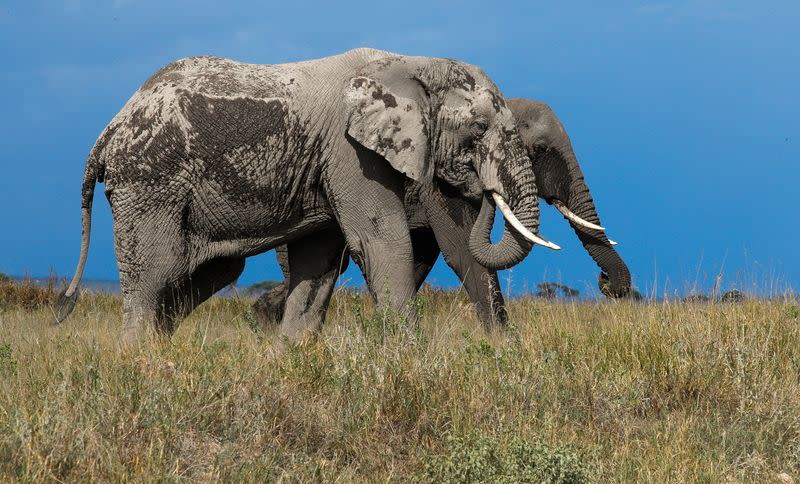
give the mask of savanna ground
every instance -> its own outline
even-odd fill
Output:
[[[41,481],[92,480],[125,481],[182,480],[517,482],[649,481],[654,482],[789,482],[800,475],[800,308],[795,297],[727,303],[548,302],[526,298],[510,302],[511,328],[486,336],[463,295],[426,290],[419,298],[423,322],[415,329],[388,315],[374,313],[366,297],[349,292],[337,292],[322,336],[278,354],[273,348],[274,333],[254,327],[249,298],[216,298],[200,307],[169,340],[121,350],[117,342],[121,311],[119,296],[84,294],[71,317],[61,327],[51,327],[52,310],[46,303],[24,304],[7,296],[0,312],[0,480]]]

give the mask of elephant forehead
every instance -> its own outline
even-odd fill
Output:
[[[476,115],[485,115],[491,117],[500,116],[499,121],[504,121],[513,120],[513,116],[510,111],[506,106],[502,97],[488,89],[482,87],[473,93],[467,93],[465,96],[467,105],[469,105],[471,114]]]
[[[386,65],[405,65],[407,69],[411,69],[414,77],[418,79],[432,91],[437,92],[445,90],[458,88],[467,91],[473,91],[479,83],[468,65],[451,59],[424,57],[402,57],[390,60]]]
[[[486,103],[490,105],[494,112],[498,114],[504,114],[511,115],[510,110],[506,106],[504,98],[498,93],[494,92],[494,90],[482,87],[478,92],[478,96],[482,103]]]
[[[442,105],[451,108],[457,108],[461,107],[472,108],[477,100],[475,94],[461,89],[453,89],[448,91],[447,91],[442,99]]]
[[[560,145],[566,136],[566,132],[563,127],[558,121],[546,116],[542,116],[535,119],[526,121],[518,121],[518,126],[520,126],[520,134],[526,146],[537,145],[551,146]]]
[[[458,65],[456,62],[450,72],[449,80],[451,81],[453,86],[468,91],[475,91],[477,84],[476,79],[465,66]]]

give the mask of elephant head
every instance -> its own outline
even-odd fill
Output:
[[[509,99],[508,104],[515,117],[519,131],[533,165],[539,196],[549,204],[554,205],[567,219],[590,255],[602,270],[598,280],[599,289],[608,297],[625,297],[631,293],[631,273],[605,234],[569,138],[563,126],[548,105],[531,99]]]
[[[447,59],[391,56],[368,63],[350,82],[346,90],[348,112],[347,135],[358,143],[378,153],[394,167],[416,181],[425,183],[435,178],[453,187],[466,199],[474,202],[481,201],[481,213],[471,232],[469,246],[477,261],[488,268],[496,270],[509,267],[521,261],[536,243],[553,248],[557,247],[538,236],[539,212],[535,176],[525,147],[518,133],[513,115],[496,86],[480,68]],[[507,220],[502,240],[493,245],[489,237],[494,218],[496,202]]]

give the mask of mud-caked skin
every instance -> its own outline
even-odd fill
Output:
[[[440,182],[434,185],[411,183],[406,191],[405,204],[415,260],[415,284],[418,289],[427,276],[441,251],[448,265],[455,271],[475,306],[479,318],[486,327],[505,324],[507,315],[496,271],[489,270],[477,263],[467,247],[467,240],[478,213],[479,206],[453,188],[456,183],[446,184]],[[529,99],[510,99],[508,104],[515,118],[519,133],[525,145],[536,180],[539,197],[550,203],[561,202],[582,219],[600,225],[600,220],[565,129],[548,105]],[[589,254],[602,270],[598,278],[598,287],[607,297],[624,297],[631,294],[631,276],[628,268],[602,231],[589,229],[569,221]],[[277,321],[283,310],[280,286],[258,299],[254,307],[259,323],[266,326]],[[288,260],[279,254],[278,260],[285,274],[295,272]]]
[[[538,232],[538,206],[534,177],[512,115],[498,89],[480,69],[454,60],[403,56],[372,49],[358,49],[323,59],[279,65],[252,65],[214,57],[187,58],[167,65],[146,81],[105,129],[88,157],[82,191],[83,229],[81,255],[75,277],[63,295],[59,321],[66,317],[74,300],[88,250],[94,183],[103,181],[113,216],[116,253],[122,285],[124,336],[135,340],[155,330],[169,335],[177,320],[241,274],[245,257],[285,244],[290,267],[282,332],[293,339],[320,327],[345,247],[360,266],[377,301],[415,319],[410,301],[416,290],[412,238],[403,204],[407,179],[424,186],[442,182],[463,200],[479,200],[483,191],[493,191],[503,196],[527,229]],[[518,262],[531,248],[507,229],[501,242],[479,247],[489,262],[501,266]],[[478,228],[489,231],[490,221]]]

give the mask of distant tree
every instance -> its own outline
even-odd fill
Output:
[[[272,280],[266,280],[259,282],[252,285],[246,291],[251,294],[256,294],[264,292],[281,285],[284,281]]]
[[[691,295],[684,297],[683,302],[692,303],[699,303],[708,302],[712,299],[707,296],[703,294],[691,294]]]
[[[740,290],[733,289],[722,294],[718,299],[702,294],[692,294],[684,298],[683,297],[683,302],[689,302],[691,303],[717,301],[726,303],[735,302],[742,302],[747,298]]]
[[[720,302],[743,302],[747,297],[739,290],[734,289],[724,293],[720,298]]]
[[[548,299],[555,299],[560,296],[566,298],[574,298],[579,297],[580,293],[579,290],[570,287],[559,283],[551,282],[544,282],[537,285],[538,290],[535,297],[538,297]]]

